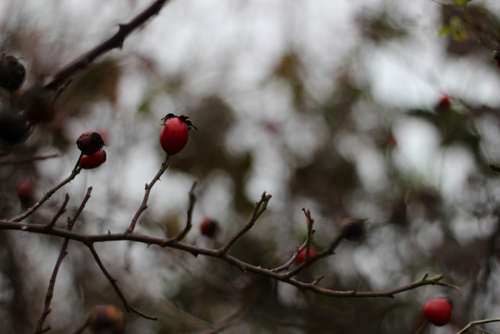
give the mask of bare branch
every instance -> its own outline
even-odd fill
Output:
[[[63,260],[67,254],[67,248],[69,244],[69,238],[65,238],[61,247],[61,249],[54,268],[50,280],[45,299],[44,306],[42,313],[38,321],[37,325],[35,329],[34,334],[40,334],[50,330],[50,327],[44,328],[44,323],[51,311],[50,307],[54,292],[54,289],[58,272]],[[71,231],[76,221],[86,205],[91,195],[92,187],[89,187],[83,200],[80,206],[72,219],[68,219],[68,230]],[[56,215],[52,221],[46,226],[53,226],[52,222],[56,222],[58,217],[63,213],[67,203],[70,197],[66,194],[65,200],[61,208]]]
[[[93,245],[94,244],[87,244],[88,248],[93,256],[95,261],[103,273],[111,284],[117,294],[121,300],[127,312],[132,312],[144,318],[151,320],[157,320],[157,318],[145,314],[141,312],[130,306],[125,296],[119,287],[116,279],[114,279],[103,264],[100,258]]]
[[[268,203],[272,196],[264,192],[261,197],[261,199],[257,202],[251,217],[248,223],[231,239],[229,241],[226,245],[219,250],[219,254],[226,254],[233,245],[246,233],[252,228],[263,213],[266,209]]]
[[[174,240],[179,241],[183,240],[188,233],[192,227],[192,215],[196,201],[196,197],[194,193],[195,188],[196,186],[196,182],[194,182],[190,190],[189,195],[189,203],[187,213],[187,217],[186,224],[184,228]]]
[[[500,322],[500,318],[493,318],[489,319],[486,319],[473,321],[467,324],[466,326],[456,333],[457,334],[461,334],[465,333],[470,329],[475,326],[496,322]]]
[[[45,85],[45,87],[52,90],[56,90],[63,85],[77,72],[84,69],[98,58],[113,49],[122,47],[124,42],[128,35],[141,26],[151,18],[159,13],[162,8],[169,0],[156,0],[140,13],[127,23],[119,25],[118,31],[112,36],[79,57],[61,69],[55,74],[50,82]]]
[[[80,159],[79,157],[70,175],[44,194],[41,199],[32,206],[26,210],[22,213],[8,220],[8,221],[13,222],[20,222],[32,214],[42,205],[48,200],[60,189],[64,186],[69,183],[80,173],[81,169],[78,164]]]
[[[133,233],[138,220],[142,214],[148,207],[147,203],[152,189],[155,184],[160,178],[167,169],[168,165],[169,156],[167,155],[162,164],[160,168],[150,183],[145,185],[145,192],[140,206],[134,215],[132,219],[126,232],[127,234]]]
[[[47,224],[44,226],[48,229],[52,229],[54,227],[61,215],[65,213],[67,204],[70,198],[68,194],[66,192],[65,197],[63,203],[58,211],[54,216],[52,220]]]
[[[13,165],[31,163],[31,162],[38,161],[46,160],[60,157],[60,155],[58,154],[48,154],[46,155],[37,155],[29,157],[16,159],[8,159],[0,161],[0,166]]]

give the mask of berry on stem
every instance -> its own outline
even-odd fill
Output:
[[[434,298],[429,300],[424,304],[423,309],[423,313],[426,319],[431,323],[436,326],[444,326],[450,321],[452,313],[452,304],[448,298],[443,297]]]
[[[124,333],[125,327],[125,321],[123,312],[119,309],[113,305],[98,305],[93,308],[90,314],[88,320],[88,325],[91,330],[95,333],[100,333],[119,334]]]
[[[85,132],[80,135],[76,142],[77,146],[83,154],[88,155],[94,154],[102,148],[104,144],[104,140],[98,132],[94,132],[88,131],[90,132]]]
[[[305,262],[307,260],[306,259],[314,257],[317,255],[317,252],[313,246],[309,246],[306,253],[306,247],[302,247],[297,254],[294,260],[295,263],[297,264],[301,264]]]
[[[201,234],[209,238],[213,238],[216,234],[217,233],[219,228],[217,223],[215,220],[208,218],[204,218],[201,224],[200,225],[200,230]]]
[[[189,136],[189,130],[194,127],[192,123],[187,116],[178,116],[173,114],[169,114],[163,118],[163,126],[161,130],[160,137],[160,143],[163,149],[167,154],[172,155],[177,153],[182,150],[185,145],[187,144]]]
[[[84,169],[93,169],[98,167],[106,161],[106,152],[102,149],[101,149],[96,152],[92,154],[86,155],[88,154],[83,154],[80,158],[79,162],[79,166]]]

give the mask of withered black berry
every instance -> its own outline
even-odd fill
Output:
[[[12,107],[7,105],[0,105],[0,141],[10,145],[18,144],[26,140],[30,133],[31,127],[26,117],[21,113]]]
[[[0,57],[0,87],[1,87],[9,91],[15,91],[19,89],[25,80],[26,72],[24,65],[20,63],[18,59],[12,55],[8,55],[2,54]]]
[[[344,238],[348,240],[354,241],[358,241],[362,239],[364,237],[365,233],[365,224],[366,220],[364,219],[349,219],[341,225],[341,233],[343,237]]]
[[[77,146],[82,152],[84,154],[89,155],[93,154],[102,148],[104,144],[104,142],[100,134],[96,132],[85,132],[79,136],[76,142]]]

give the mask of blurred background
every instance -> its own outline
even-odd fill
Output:
[[[170,168],[155,187],[138,231],[158,236],[173,236],[184,224],[191,183],[199,181],[193,228],[186,241],[205,247],[218,247],[243,225],[263,191],[273,194],[268,210],[255,228],[234,247],[233,254],[256,265],[274,266],[287,260],[305,239],[307,228],[301,208],[310,208],[316,223],[315,248],[327,247],[345,218],[368,218],[368,234],[361,243],[343,242],[334,256],[319,262],[300,277],[307,281],[324,274],[323,287],[372,290],[401,286],[429,274],[443,273],[448,281],[461,287],[461,292],[427,286],[390,299],[336,299],[316,295],[243,272],[222,262],[167,249],[120,242],[97,244],[97,250],[133,305],[160,318],[155,323],[127,313],[126,333],[203,333],[212,328],[225,329],[224,333],[414,333],[421,322],[421,304],[431,296],[448,296],[455,302],[452,324],[441,328],[425,328],[427,333],[454,333],[471,320],[500,315],[498,295],[500,222],[497,201],[500,194],[499,174],[488,165],[500,163],[500,69],[493,56],[500,43],[500,3],[496,1],[468,1],[328,0],[173,0],[150,22],[127,39],[122,50],[113,50],[75,78],[57,101],[55,120],[35,129],[25,143],[4,149],[0,162],[1,217],[9,217],[22,210],[15,186],[26,179],[34,182],[36,198],[70,172],[79,154],[74,143],[82,131],[97,130],[106,138],[108,159],[101,168],[84,172],[30,219],[34,222],[49,220],[67,192],[71,195],[69,214],[75,211],[90,184],[95,190],[77,228],[81,233],[123,232],[142,200],[144,185],[157,172],[164,155],[158,140],[162,117],[169,113],[189,115],[196,127],[185,150],[172,158]],[[0,2],[0,49],[19,57],[27,69],[26,87],[45,81],[61,67],[115,32],[118,26],[147,6],[152,1],[68,1],[4,0]],[[1,232],[0,315],[5,333],[31,333],[41,311],[48,283],[62,240],[15,232]],[[69,254],[60,269],[49,321],[54,333],[72,333],[82,322],[95,304],[122,304],[84,246],[70,243]],[[59,158],[19,165],[2,164],[2,160],[59,152]],[[199,226],[204,218],[216,219],[220,228],[214,239],[200,235]],[[487,325],[497,331],[500,325]]]

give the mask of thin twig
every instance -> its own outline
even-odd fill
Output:
[[[467,324],[466,326],[456,333],[457,334],[462,334],[466,332],[470,329],[475,326],[496,322],[500,322],[500,318],[493,318],[489,319],[486,319],[473,321]]]
[[[194,193],[196,185],[196,182],[194,182],[189,192],[189,203],[188,207],[187,214],[186,224],[184,228],[178,235],[174,240],[179,241],[183,240],[188,233],[192,227],[192,215],[196,201],[196,197]]]
[[[261,199],[257,202],[251,217],[249,221],[233,238],[229,240],[226,245],[222,247],[219,251],[220,254],[226,254],[233,245],[246,233],[251,229],[266,209],[268,203],[272,196],[264,192],[261,197]]]
[[[128,35],[141,26],[152,17],[158,14],[162,8],[169,0],[156,0],[143,11],[126,24],[120,24],[117,32],[112,36],[79,57],[61,69],[55,74],[50,82],[45,85],[45,88],[56,90],[63,85],[77,72],[84,69],[98,58],[113,49],[118,48],[122,48],[124,42]]]
[[[66,192],[65,197],[63,203],[58,211],[54,216],[52,220],[47,224],[44,226],[48,229],[52,229],[54,227],[61,215],[65,213],[67,204],[70,198],[70,197]]]
[[[79,158],[76,163],[70,175],[44,194],[42,198],[29,208],[22,213],[8,220],[8,221],[13,222],[20,222],[32,214],[42,205],[48,200],[60,189],[64,186],[69,183],[80,173],[81,169],[79,166],[79,162],[80,158]]]
[[[30,163],[35,161],[39,161],[51,159],[60,157],[60,155],[58,154],[49,154],[47,155],[41,155],[28,157],[24,158],[3,160],[0,161],[0,166],[13,165]]]
[[[142,214],[148,207],[147,203],[148,203],[149,196],[153,187],[167,169],[168,165],[169,156],[167,155],[162,164],[160,168],[154,177],[150,182],[145,185],[145,192],[140,206],[134,215],[127,229],[126,233],[133,233],[138,220]]]
[[[51,311],[51,307],[50,307],[54,293],[54,289],[58,272],[63,260],[67,254],[67,248],[69,244],[70,239],[65,238],[61,247],[61,249],[51,276],[45,299],[44,306],[42,313],[38,321],[35,329],[34,334],[41,334],[51,329],[50,327],[44,328],[44,323]],[[89,187],[83,200],[82,201],[80,206],[77,211],[73,217],[68,219],[68,231],[71,231],[76,221],[82,212],[91,196],[92,188],[93,187]],[[54,218],[60,216],[64,210],[69,199],[69,195],[66,195],[65,200],[61,208]],[[54,222],[58,219],[54,219],[52,221]]]
[[[112,286],[122,302],[127,312],[132,312],[146,319],[153,320],[157,320],[157,318],[152,316],[147,315],[141,312],[130,306],[125,296],[119,287],[116,279],[114,279],[103,264],[100,258],[93,245],[94,244],[87,244],[88,248],[93,256],[95,261]]]

